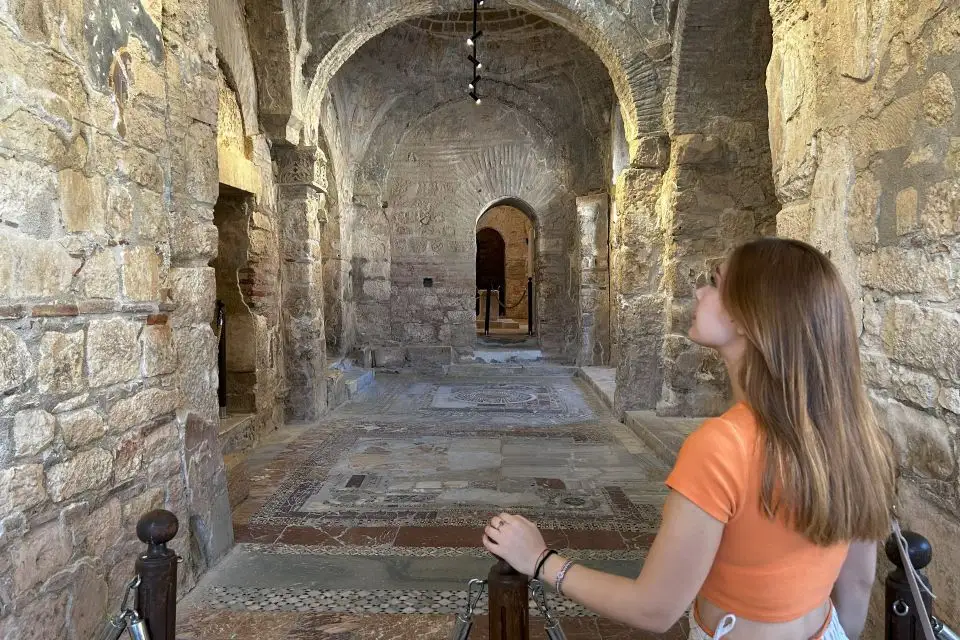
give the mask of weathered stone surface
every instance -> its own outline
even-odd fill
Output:
[[[204,267],[198,268],[179,268],[171,269],[170,276],[172,287],[171,298],[177,307],[171,317],[172,323],[176,325],[202,324],[212,322],[215,309],[214,305],[216,292],[215,273],[214,268]]]
[[[940,406],[955,414],[960,415],[960,389],[954,388],[948,388],[946,387],[941,389],[938,399]]]
[[[932,185],[926,194],[924,204],[920,212],[921,224],[924,229],[933,236],[945,236],[960,232],[960,181],[955,179],[945,181]]]
[[[18,412],[15,417],[13,432],[15,455],[20,456],[32,455],[41,452],[53,439],[56,427],[56,420],[53,415],[39,409],[31,409]]]
[[[113,465],[113,458],[110,453],[98,448],[94,448],[79,453],[65,462],[54,465],[47,470],[46,477],[47,488],[54,502],[60,502],[76,495],[103,485],[110,479]]]
[[[0,515],[5,515],[15,510],[26,510],[43,502],[47,499],[47,493],[44,487],[43,465],[37,464],[25,464],[0,470]]]
[[[895,442],[901,465],[927,478],[944,479],[950,478],[955,469],[955,458],[951,442],[953,438],[950,429],[946,423],[926,413],[905,406],[895,401],[875,399],[875,403],[879,409],[878,416]]]
[[[84,361],[84,331],[78,331],[71,333],[48,332],[44,334],[40,343],[40,355],[38,369],[38,385],[40,393],[74,393],[82,389],[84,385],[83,365]]]
[[[13,576],[15,586],[22,592],[45,581],[67,562],[70,556],[70,547],[57,524],[51,524],[29,533],[25,539],[13,550],[12,555],[14,571]]]
[[[179,328],[175,329],[174,338],[178,355],[180,388],[183,395],[182,404],[184,409],[195,411],[209,420],[218,419],[217,387],[218,379],[216,364],[217,340],[209,326]]]
[[[52,638],[64,638],[66,633],[65,625],[68,594],[62,593],[49,595],[41,599],[28,596],[24,598],[17,608],[17,615],[0,620],[0,632],[5,633],[5,637],[16,638],[20,640],[48,640]]]
[[[196,514],[196,520],[191,520],[192,531],[200,543],[203,556],[208,566],[217,561],[232,546],[233,538],[226,474],[218,441],[216,423],[203,420],[195,414],[189,414],[184,437],[186,474],[189,491],[189,506],[192,514]]]
[[[903,249],[896,247],[883,247],[876,252],[863,256],[860,261],[860,278],[863,285],[897,294],[910,293],[922,293],[931,301],[947,301],[958,295],[958,281],[955,270],[948,257],[941,254],[929,257],[926,252],[916,249]]]
[[[117,432],[123,432],[135,426],[151,422],[157,418],[176,411],[179,403],[179,395],[176,391],[152,388],[145,390],[130,398],[117,401],[109,412],[108,424],[111,430]]]
[[[856,249],[861,251],[872,249],[879,239],[878,234],[877,222],[879,213],[881,185],[873,175],[868,172],[858,175],[854,187],[853,200],[847,228],[851,242]]]
[[[113,299],[117,297],[119,290],[118,278],[119,278],[115,254],[111,249],[104,249],[96,252],[86,259],[80,273],[80,277],[83,284],[86,296],[90,298],[107,299]]]
[[[138,327],[136,323],[120,318],[105,320],[91,320],[87,333],[87,368],[89,375],[89,382],[93,388],[130,380],[138,376],[140,355],[137,337]]]
[[[49,167],[39,165],[26,160],[19,161],[9,158],[0,158],[0,215],[0,219],[9,227],[13,227],[25,234],[40,238],[50,238],[55,225],[58,211],[56,206],[49,205],[57,202],[54,174]]]
[[[157,299],[159,294],[160,258],[152,248],[146,247],[136,247],[124,251],[122,257],[122,276],[124,293],[127,298],[141,301]]]
[[[168,325],[163,325],[149,325],[143,328],[140,338],[142,353],[141,373],[145,377],[150,377],[172,373],[177,369],[177,356],[173,339],[173,329]]]
[[[122,482],[136,475],[140,470],[143,459],[143,439],[139,433],[128,433],[119,440],[115,453],[114,470],[114,478],[116,482]]]
[[[95,182],[80,172],[70,169],[65,169],[59,173],[59,191],[64,227],[68,232],[103,231],[105,226],[105,211],[100,201],[99,186],[99,180]]]
[[[922,408],[931,409],[936,406],[939,392],[939,385],[936,379],[932,376],[902,368],[898,368],[892,372],[890,383],[892,392],[896,398]]]
[[[816,82],[810,67],[812,63],[810,24],[798,23],[794,29],[779,29],[774,40],[767,81],[767,91],[769,98],[770,144],[777,195],[784,204],[808,197],[816,168],[817,146],[814,137],[816,121],[811,112],[817,99],[814,89]]]
[[[7,297],[15,299],[50,298],[69,290],[73,275],[80,265],[80,260],[71,256],[67,250],[56,240],[40,240],[24,236],[15,235],[8,227],[0,227],[0,291],[4,291]]]
[[[901,191],[897,194],[896,203],[896,227],[898,235],[903,235],[917,228],[918,194],[916,188],[909,188]]]
[[[65,444],[68,448],[77,449],[101,437],[107,431],[107,426],[100,414],[94,408],[87,408],[59,415],[58,420]]]
[[[106,501],[103,506],[91,512],[78,528],[78,538],[86,541],[84,548],[86,553],[97,556],[104,556],[107,551],[121,537],[130,534],[121,528],[121,507],[119,502],[115,497]]]
[[[68,569],[69,575],[65,577],[70,585],[71,595],[66,613],[70,628],[77,638],[84,638],[93,637],[101,629],[107,604],[107,584],[101,572],[90,558],[85,558]]]
[[[923,105],[925,118],[933,126],[944,126],[952,120],[956,107],[956,98],[954,88],[949,77],[944,72],[938,72],[929,79],[923,91]]]
[[[199,211],[191,209],[184,211],[174,211],[171,229],[171,255],[174,260],[181,261],[197,260],[210,261],[216,257],[218,243],[217,228],[211,220],[202,218]]]
[[[15,333],[6,327],[0,326],[0,393],[5,393],[17,388],[32,378],[35,373],[35,367],[28,349],[22,339]]]
[[[913,302],[897,300],[889,304],[884,315],[882,333],[884,350],[893,359],[901,363],[931,370],[944,380],[960,383],[960,315],[936,309],[926,309]]]

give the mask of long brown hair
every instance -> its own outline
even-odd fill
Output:
[[[746,335],[748,345],[738,372],[739,383],[764,435],[764,467],[760,500],[768,516],[784,515],[794,529],[819,546],[855,539],[880,539],[888,535],[895,488],[895,468],[889,440],[874,416],[861,377],[859,347],[849,298],[838,272],[825,255],[803,242],[779,238],[764,238],[741,246],[732,253],[720,288],[724,307]]]

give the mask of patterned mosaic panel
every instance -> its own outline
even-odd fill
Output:
[[[570,413],[557,389],[551,386],[503,383],[505,384],[480,384],[438,385],[433,392],[429,407],[435,409],[467,410],[488,412],[493,411],[501,412],[505,411],[530,413],[543,412]]]
[[[451,383],[449,378],[407,380],[399,375],[397,379],[379,378],[376,385],[353,402],[338,408],[334,417],[355,416],[362,419],[369,419],[374,415],[379,422],[415,422],[420,425],[445,425],[469,423],[479,429],[506,426],[527,427],[560,425],[595,419],[597,414],[589,399],[582,392],[576,381],[570,378],[557,377],[547,382],[540,378],[514,380],[504,383],[481,383],[470,381]]]
[[[595,426],[560,430],[487,430],[479,433],[461,428],[367,427],[344,428],[319,441],[312,452],[281,485],[249,521],[255,524],[299,524],[313,526],[458,526],[481,527],[491,515],[506,508],[522,512],[547,528],[646,531],[657,525],[666,468],[652,457],[634,455],[606,430]]]
[[[296,588],[282,588],[278,589],[228,586],[208,588],[198,600],[205,607],[238,611],[288,611],[326,613],[332,612],[365,614],[388,613],[405,613],[450,614],[464,612],[467,602],[467,590],[452,591],[346,590],[320,590]],[[550,613],[559,617],[596,616],[577,603],[558,596],[555,592],[547,591],[547,603]],[[485,591],[474,611],[479,614],[488,613],[488,597]],[[541,615],[531,599],[529,604],[532,617]]]

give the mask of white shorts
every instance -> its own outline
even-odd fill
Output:
[[[687,640],[718,640],[729,634],[733,629],[736,623],[736,615],[728,614],[722,618],[715,632],[712,636],[706,633],[698,624],[693,606],[689,613],[690,632]],[[821,631],[810,640],[849,640],[840,623],[835,608],[831,606],[829,617]]]

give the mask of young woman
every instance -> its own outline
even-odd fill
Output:
[[[662,633],[674,625],[690,604],[690,639],[787,640],[857,638],[862,631],[875,572],[876,542],[888,534],[894,497],[895,467],[887,439],[873,416],[861,378],[856,330],[847,294],[836,269],[822,253],[802,242],[768,237],[739,247],[696,293],[697,303],[689,336],[696,343],[718,350],[727,367],[736,404],[720,417],[707,420],[685,441],[666,483],[671,490],[664,505],[662,525],[636,580],[594,571],[548,551],[536,526],[521,516],[502,513],[485,528],[484,546],[525,574],[538,577],[595,612],[642,629]]]

